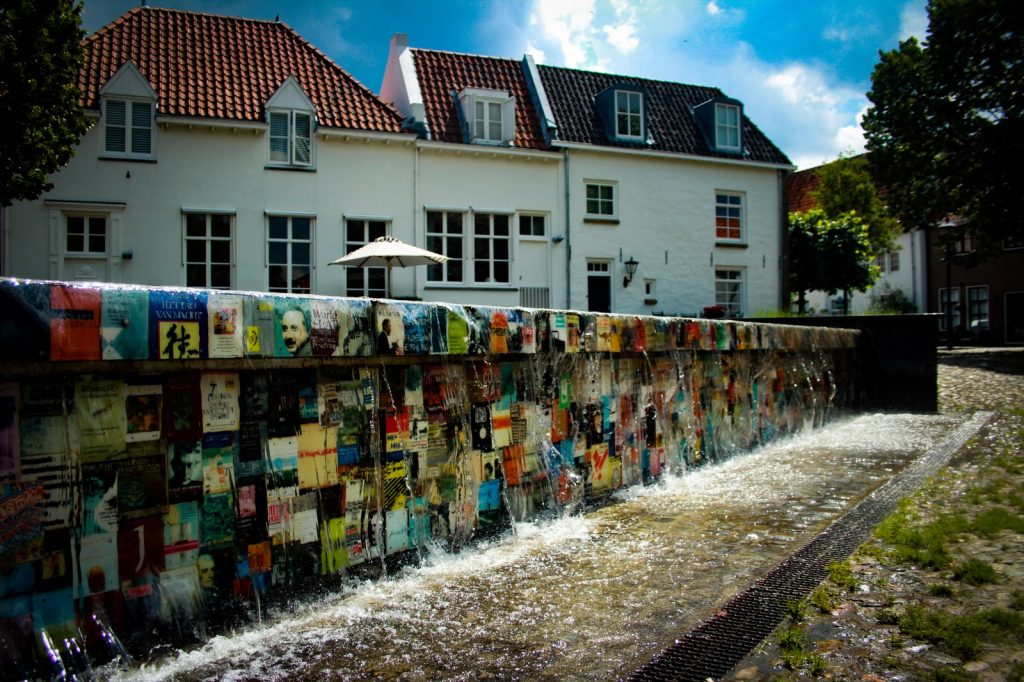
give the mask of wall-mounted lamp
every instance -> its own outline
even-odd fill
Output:
[[[624,264],[626,270],[626,274],[623,280],[623,286],[628,287],[631,282],[639,264],[631,255],[629,260],[625,261]]]
[[[557,235],[552,237],[552,242],[556,244],[563,242],[565,238],[564,235]]]
[[[131,249],[127,249],[122,253],[121,258],[123,260],[132,260],[133,256],[133,250]]]

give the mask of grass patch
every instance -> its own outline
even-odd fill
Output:
[[[1024,518],[1005,509],[997,507],[988,509],[979,514],[972,524],[972,530],[979,535],[990,538],[1004,530],[1011,530],[1018,533],[1024,532]]]
[[[943,514],[933,521],[923,525],[917,525],[918,516],[912,509],[912,502],[908,499],[900,502],[899,508],[883,521],[874,531],[877,538],[892,545],[890,557],[900,563],[908,563],[934,570],[941,570],[946,568],[953,562],[946,548],[946,541],[970,530],[972,526],[964,514]]]
[[[899,622],[900,630],[904,635],[934,644],[964,660],[970,660],[976,657],[980,651],[982,641],[998,638],[1020,640],[1024,632],[1024,616],[1017,612],[996,608],[983,610],[973,614],[960,616],[951,615],[943,611],[912,604],[908,606]]]
[[[811,605],[817,608],[820,613],[829,613],[838,606],[838,599],[834,591],[826,586],[819,586],[810,595],[808,601]]]
[[[950,598],[954,596],[954,590],[948,583],[937,583],[929,586],[928,591],[929,595],[936,597]]]
[[[1019,611],[1024,611],[1024,590],[1017,589],[1012,593],[1010,602],[1009,604],[1010,608]]]
[[[794,622],[801,622],[807,619],[809,613],[808,602],[804,599],[787,599],[785,611],[787,616]]]
[[[851,566],[849,561],[834,561],[827,564],[828,577],[831,582],[840,587],[847,589],[854,589],[857,585],[857,581],[853,575]]]
[[[983,561],[974,558],[970,558],[956,566],[953,573],[953,579],[975,586],[998,582],[998,576],[991,565]]]

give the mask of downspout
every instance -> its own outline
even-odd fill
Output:
[[[789,287],[788,238],[788,209],[785,188],[785,171],[779,170],[777,176],[779,211],[779,310],[788,313],[790,308],[789,303],[790,294]]]
[[[413,240],[413,244],[419,245],[418,217],[419,217],[418,207],[419,197],[419,166],[420,146],[417,139],[413,144],[414,151],[413,168],[412,218]],[[422,300],[426,291],[420,292],[418,272],[423,268],[412,268],[414,277],[414,295]],[[424,237],[423,248],[426,248],[426,242]]]
[[[564,147],[563,152],[564,186],[564,197],[566,260],[566,303],[565,307],[568,311],[572,309],[571,300],[571,272],[572,250],[572,241],[570,233],[571,228],[570,199],[569,150]]]

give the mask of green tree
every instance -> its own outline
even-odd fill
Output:
[[[867,228],[869,240],[874,254],[884,253],[893,249],[895,237],[899,231],[899,224],[889,213],[888,207],[881,199],[871,176],[866,155],[843,156],[816,170],[820,185],[811,194],[827,218],[837,218],[852,211],[856,213]]]
[[[863,291],[872,285],[878,275],[878,270],[872,263],[872,250],[867,227],[854,211],[830,219],[820,208],[806,212],[789,214],[790,290],[798,296],[798,313],[806,312],[806,291],[821,290],[831,295],[842,290],[845,301],[850,290]]]
[[[872,75],[872,89],[867,95],[873,104],[863,120],[872,173],[879,186],[884,187],[890,207],[906,229],[930,227],[951,213],[960,217],[981,251],[998,248],[1004,239],[1024,239],[1024,222],[1020,218],[1017,173],[1024,151],[1024,5],[1019,0],[932,0],[928,1],[929,30],[923,44],[912,38],[900,43],[898,49],[882,53]],[[945,230],[944,239],[958,238],[955,230]]]
[[[0,119],[4,122],[0,129],[0,206],[8,206],[14,201],[35,198],[53,186],[46,179],[69,161],[81,136],[87,130],[87,122],[80,105],[76,81],[82,62],[81,4],[72,0],[3,0],[0,10]]]

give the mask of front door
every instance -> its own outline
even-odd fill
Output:
[[[610,261],[588,261],[587,265],[588,277],[587,282],[588,310],[595,312],[611,312],[611,290]]]

